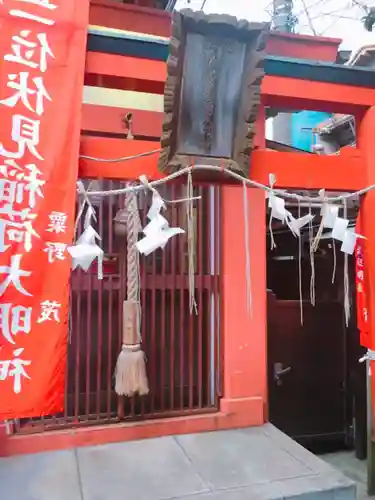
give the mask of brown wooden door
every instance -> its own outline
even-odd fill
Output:
[[[268,303],[268,367],[269,411],[270,421],[287,434],[302,441],[312,438],[327,438],[344,437],[346,417],[345,396],[345,333],[342,306],[336,302],[320,302],[314,307],[308,302],[303,303],[303,325],[301,325],[299,301],[288,301],[278,300],[269,292]]]

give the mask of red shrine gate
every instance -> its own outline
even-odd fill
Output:
[[[152,382],[156,388],[154,400],[138,405],[134,401],[128,406],[112,398],[110,366],[118,352],[120,340],[115,304],[122,300],[121,279],[124,273],[120,244],[110,234],[112,203],[100,202],[98,221],[109,250],[103,283],[99,286],[94,275],[77,273],[72,279],[72,331],[69,376],[65,397],[67,404],[64,414],[21,425],[18,430],[25,433],[48,427],[58,429],[64,427],[116,421],[118,417],[137,419],[141,417],[162,415],[183,417],[130,425],[123,423],[114,426],[83,428],[69,434],[59,433],[12,437],[7,440],[6,454],[152,436],[264,424],[268,417],[266,325],[266,207],[263,191],[249,189],[249,214],[252,286],[254,291],[253,316],[248,315],[246,305],[245,252],[242,233],[237,222],[244,209],[238,186],[223,185],[206,191],[203,200],[205,208],[197,212],[197,270],[196,285],[204,314],[195,319],[189,316],[181,299],[187,292],[187,277],[184,271],[185,250],[180,240],[171,242],[170,257],[158,261],[154,256],[142,270],[142,295],[146,345],[151,370],[157,371]],[[309,69],[308,78],[289,74],[290,65],[302,67],[306,62],[283,60],[283,74],[266,74],[261,87],[262,104],[257,123],[257,150],[251,156],[251,179],[268,185],[269,173],[276,175],[276,188],[320,190],[355,191],[375,182],[375,160],[373,136],[375,129],[375,89],[362,79],[357,85],[339,78],[330,82],[327,74],[351,72],[350,68],[338,68],[329,64]],[[349,113],[356,117],[358,130],[358,147],[344,150],[336,157],[268,151],[265,146],[265,111],[267,107]],[[81,153],[96,158],[116,158],[132,156],[155,149],[159,140],[162,114],[159,110],[131,109],[136,132],[134,140],[124,139],[121,121],[124,110],[120,105],[105,106],[85,103],[83,108]],[[86,67],[86,83],[102,90],[125,90],[162,95],[165,79],[165,61],[89,50]],[[169,18],[167,14],[139,10],[122,5],[115,6],[94,0],[90,17],[120,30],[137,30],[165,37],[169,37]],[[86,179],[106,179],[110,182],[133,180],[144,174],[150,179],[160,178],[156,157],[150,156],[125,162],[103,163],[81,158],[79,176]],[[375,349],[375,229],[371,223],[375,207],[375,195],[374,191],[365,195],[361,207],[362,233],[367,237],[365,255],[371,337],[368,347]],[[296,57],[309,53],[310,37],[295,37]],[[106,340],[96,325],[110,324]],[[161,347],[169,343],[175,355],[172,360]],[[178,209],[173,209],[172,218],[179,218]],[[294,43],[287,38],[287,46],[293,48]],[[161,305],[158,320],[156,312]],[[191,415],[196,412],[209,414]]]

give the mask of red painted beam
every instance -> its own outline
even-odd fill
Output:
[[[375,103],[375,89],[321,82],[266,75],[263,80],[261,89],[262,101],[264,105],[280,109],[308,109],[312,110],[350,114],[355,114],[363,112],[363,110]]]
[[[141,7],[133,5],[125,4],[112,0],[90,0],[89,21],[91,25],[95,25],[128,31],[142,33],[146,33],[159,36],[169,37],[171,21],[170,14],[164,10],[152,8]]]
[[[375,103],[375,89],[349,86],[323,82],[309,81],[291,78],[266,75],[263,80],[261,88],[262,101],[264,105],[284,109],[305,109],[352,114],[356,115]],[[142,82],[142,90],[146,92],[155,92],[155,87],[160,94],[166,78],[166,62],[124,56],[96,53],[88,53],[86,73],[112,77],[118,80],[115,88],[123,88],[128,80]]]
[[[110,76],[114,76],[118,78],[124,78],[152,82],[156,82],[164,84],[167,76],[167,67],[165,61],[160,61],[148,59],[143,59],[127,56],[118,55],[93,52],[88,52],[86,58],[86,64],[85,73],[92,74]]]
[[[339,156],[323,156],[299,153],[276,152],[267,150],[258,150],[253,153],[251,161],[251,179],[267,185],[269,181],[269,174],[273,173],[277,178],[276,187],[283,188],[292,188],[339,190],[357,190],[363,188],[366,184],[366,174],[362,159],[358,150],[349,147]],[[106,178],[128,180],[133,180],[144,174],[151,180],[159,179],[164,176],[157,169],[158,152],[152,156],[142,157],[128,161],[113,163],[104,163],[82,159],[80,161],[80,176],[88,178]],[[160,146],[158,142],[89,137],[82,137],[81,144],[81,154],[98,158],[112,158],[127,157],[157,149]]]
[[[366,170],[359,151],[349,147],[342,150],[342,155],[319,155],[289,152],[279,152],[268,150],[259,150],[253,153],[251,161],[251,178],[264,184],[269,184],[269,174],[273,173],[276,177],[276,186],[280,188],[299,188],[317,190],[324,188],[328,190],[347,191],[356,191],[366,186]]]
[[[82,110],[82,120],[81,129],[84,131],[107,134],[125,134],[125,130],[123,122],[124,117],[127,113],[131,112],[133,117],[132,126],[132,132],[135,137],[151,138],[159,141],[162,131],[163,113],[139,110],[134,110],[130,108],[110,107],[98,105],[84,104]]]
[[[266,52],[269,54],[292,58],[318,61],[322,61],[334,63],[336,60],[338,49],[342,41],[341,39],[307,35],[296,34],[273,31],[267,43]]]
[[[143,174],[147,175],[150,180],[153,180],[164,177],[158,172],[157,165],[158,153],[153,155],[127,161],[114,163],[104,163],[82,159],[80,161],[80,168],[79,173],[80,177],[93,178],[108,178],[115,179],[132,180],[136,179]],[[132,156],[160,148],[159,140],[154,142],[150,141],[127,140],[97,137],[81,137],[81,155],[85,155],[97,158],[115,158]]]

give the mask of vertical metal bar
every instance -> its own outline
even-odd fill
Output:
[[[74,329],[74,333],[75,341],[74,345],[75,349],[75,365],[74,402],[74,418],[77,423],[79,419],[80,385],[80,352],[81,322],[81,297],[82,293],[80,289],[75,292],[76,300],[76,315],[74,323],[73,321]],[[80,273],[80,270],[75,272]]]
[[[187,353],[188,375],[188,406],[191,410],[193,408],[194,374],[195,365],[194,361],[194,318],[195,312],[190,310],[190,305],[187,312],[188,314],[188,349]],[[192,220],[193,229],[196,233],[196,212],[193,211],[193,222]],[[196,240],[195,245],[192,249],[194,262],[196,262]],[[189,244],[188,246],[188,254],[189,252]],[[189,264],[188,266],[188,273],[189,271]],[[195,296],[195,289],[194,292],[194,298]],[[189,254],[188,257],[189,260]]]
[[[198,383],[197,387],[198,395],[198,407],[202,409],[203,397],[202,399],[203,385],[203,337],[203,322],[205,313],[203,303],[204,276],[205,272],[204,266],[203,249],[204,238],[206,233],[203,229],[203,218],[206,212],[205,207],[207,190],[200,187],[198,193],[201,196],[201,200],[197,202],[196,215],[197,213],[197,225],[198,264],[197,269],[199,281],[198,308],[198,337],[197,341],[198,345],[196,361],[198,365]]]
[[[81,336],[81,332],[83,328],[81,317],[81,310],[82,290],[80,289],[82,274],[81,268],[75,271],[78,280],[79,288],[75,293],[76,299],[76,314],[74,319],[73,317],[73,324],[74,332],[73,339],[75,339],[74,345],[75,349],[75,363],[74,402],[74,419],[77,424],[80,418],[80,407],[79,409],[80,401],[80,356]],[[82,231],[82,217],[79,224],[78,231]]]
[[[155,281],[156,277],[156,260],[155,251],[152,254],[152,272],[150,281],[151,291],[151,309],[150,330],[151,334],[150,363],[150,367],[151,379],[155,385],[154,384],[154,389],[151,393],[151,413],[154,414],[156,409],[156,405],[155,396],[157,384],[155,383],[156,379],[156,356],[157,352],[156,339],[156,331],[157,327],[156,320],[156,285]]]
[[[141,324],[141,328],[142,348],[145,353],[149,353],[149,340],[147,334],[147,274],[146,263],[145,259],[140,258],[141,290],[140,296],[141,304],[142,317]],[[147,212],[147,208],[145,204],[145,194],[141,192],[139,195],[139,203],[142,226],[143,228],[147,224],[146,219]],[[146,399],[143,397],[141,400],[141,414],[143,418],[148,411],[145,406]],[[146,355],[146,368],[148,379],[149,377],[149,373],[148,358]]]
[[[195,365],[194,360],[195,362],[194,351],[194,319],[195,311],[190,312],[188,309],[188,323],[189,327],[188,342],[188,357],[187,361],[188,367],[188,401],[189,409],[192,409],[194,401],[193,397],[194,389],[194,371]]]
[[[119,262],[119,275],[118,298],[118,333],[119,331],[118,340],[118,352],[120,352],[122,347],[122,340],[123,318],[123,302],[125,299],[126,263],[126,255],[124,252],[124,248],[120,247],[118,256]],[[117,396],[117,414],[119,419],[124,419],[124,405],[125,401],[123,396]],[[118,202],[117,209],[124,207],[124,196],[119,196]]]
[[[182,237],[179,240],[179,277],[180,279],[179,296],[180,305],[179,310],[179,353],[180,375],[180,410],[184,409],[184,402],[185,382],[184,371],[185,335],[185,323],[184,319],[185,305],[185,245],[186,239]],[[183,226],[185,226],[186,218],[182,216],[181,211],[182,205],[178,204],[177,207],[179,220],[184,222]]]
[[[170,269],[171,285],[172,287],[170,293],[170,329],[169,333],[170,337],[170,351],[171,355],[170,360],[170,372],[169,376],[170,398],[170,410],[174,411],[175,399],[174,395],[175,389],[175,359],[176,355],[175,348],[175,336],[176,332],[175,323],[175,299],[177,290],[176,289],[176,252],[178,251],[176,238],[172,238],[171,245],[171,265]],[[178,223],[176,209],[176,205],[172,205],[171,209],[172,213],[171,219],[172,221],[172,227],[177,227]],[[172,183],[172,199],[176,199],[176,186]]]
[[[112,352],[113,330],[113,281],[112,276],[109,276],[108,281],[109,285],[108,290],[108,306],[107,327],[108,341],[107,364],[107,414],[107,418],[110,419],[111,413],[112,389],[112,378],[113,374],[112,363]],[[108,251],[111,256],[113,253],[113,222],[114,216],[113,209],[114,197],[110,196],[108,199]],[[113,190],[113,182],[111,180],[108,189]],[[118,273],[119,269],[117,269]]]
[[[85,400],[85,408],[86,420],[89,420],[90,410],[91,384],[91,340],[92,318],[92,304],[93,292],[92,294],[93,277],[90,269],[87,274],[88,284],[88,288],[86,296],[87,300],[86,335],[86,346],[85,350],[86,358],[86,372],[85,377],[86,377]]]
[[[208,292],[207,303],[208,308],[207,323],[206,361],[207,365],[207,404],[210,408],[214,403],[216,368],[215,346],[216,326],[216,317],[217,313],[216,306],[216,297],[215,290],[216,270],[215,266],[216,258],[216,253],[215,224],[216,219],[215,206],[215,199],[216,189],[212,185],[209,189],[207,212],[207,216],[208,232],[209,236],[207,244],[207,253],[209,261],[208,272],[210,276],[210,287]]]
[[[166,386],[165,382],[166,366],[166,358],[165,353],[167,352],[166,347],[166,279],[166,253],[164,249],[161,253],[162,257],[161,270],[161,292],[160,290],[161,298],[161,332],[159,332],[160,338],[159,351],[160,349],[160,388],[161,392],[160,403],[160,410],[165,412],[165,394]]]
[[[215,209],[214,213],[215,227],[215,294],[215,309],[214,346],[213,344],[215,363],[213,368],[214,370],[214,384],[215,404],[218,405],[218,397],[222,397],[223,371],[224,363],[222,346],[223,342],[221,324],[221,299],[219,281],[220,277],[221,255],[221,234],[220,229],[221,207],[221,191],[220,187],[215,187]]]
[[[97,350],[96,354],[97,358],[96,399],[96,419],[100,421],[101,405],[101,385],[102,367],[103,345],[103,317],[102,319],[103,311],[103,281],[98,281],[97,304]],[[103,198],[100,196],[99,207],[98,221],[99,225],[99,234],[104,235],[103,211]]]
[[[218,288],[217,282],[218,278],[217,274],[218,264],[218,251],[217,247],[218,243],[218,236],[217,232],[218,226],[218,189],[213,187],[212,194],[212,199],[210,208],[211,212],[212,229],[211,238],[211,272],[213,279],[213,288],[211,296],[211,312],[212,316],[211,321],[210,349],[211,353],[211,359],[210,374],[211,380],[210,405],[214,406],[216,402],[217,389],[219,386],[218,382],[220,375],[218,371],[220,368],[219,351],[218,347],[219,343],[219,336],[218,331],[219,319],[218,298],[217,294]]]
[[[69,410],[70,412],[69,395],[70,374],[69,365],[70,354],[72,343],[72,310],[73,296],[72,289],[70,289],[68,309],[68,340],[66,348],[67,349],[66,358],[66,368],[65,366],[66,372],[65,379],[64,400],[65,404],[64,409],[64,420],[68,420]]]

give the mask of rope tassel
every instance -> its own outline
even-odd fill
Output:
[[[120,396],[133,397],[135,394],[144,395],[148,394],[149,390],[145,362],[145,355],[141,348],[141,310],[140,299],[139,254],[136,245],[141,227],[135,192],[127,192],[125,200],[127,239],[127,300],[123,302],[122,349],[118,357],[115,372],[115,392]]]
[[[124,395],[130,397],[134,396],[135,394],[144,395],[148,394],[149,390],[145,364],[145,355],[141,348],[140,340],[138,343],[131,343],[140,330],[139,320],[141,312],[139,303],[126,300],[123,304],[123,342],[122,349],[117,360],[115,376],[115,392],[120,396]]]

